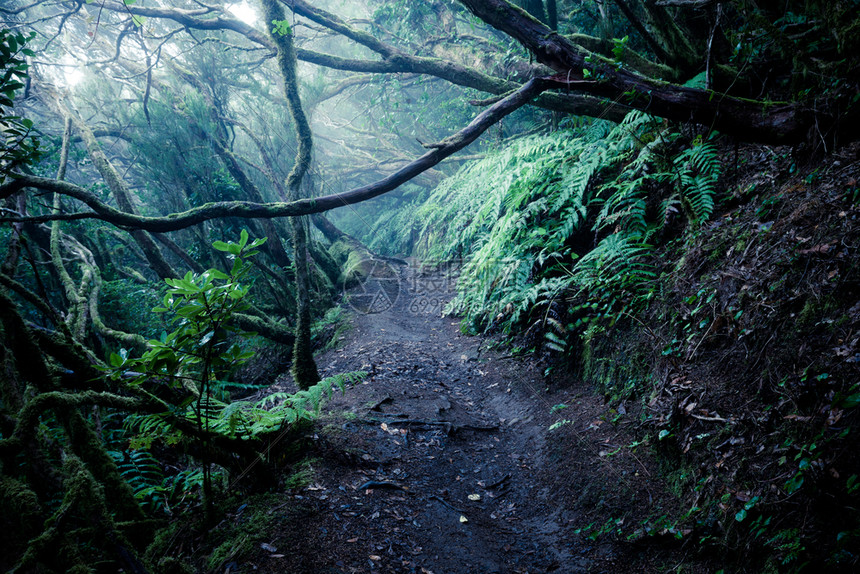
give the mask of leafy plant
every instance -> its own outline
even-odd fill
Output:
[[[335,389],[345,390],[346,386],[361,380],[366,376],[366,372],[358,371],[328,377],[307,389],[292,393],[281,392],[270,394],[257,401],[234,401],[229,404],[220,403],[213,409],[210,424],[212,429],[223,434],[240,438],[252,437],[278,430],[302,420],[311,420],[317,416],[322,402],[332,394]]]
[[[108,451],[125,481],[132,487],[135,496],[147,510],[168,510],[167,499],[162,483],[165,478],[162,468],[158,460],[149,451],[132,449],[123,451]]]
[[[229,274],[216,269],[210,269],[199,275],[188,272],[182,279],[166,279],[169,289],[163,300],[163,306],[152,309],[157,313],[173,312],[178,327],[158,340],[149,340],[150,349],[137,359],[129,358],[125,350],[109,357],[116,378],[127,372],[136,372],[129,384],[138,386],[153,379],[159,379],[173,391],[184,397],[178,404],[167,405],[174,413],[194,421],[198,430],[205,438],[211,431],[212,414],[221,409],[216,397],[220,384],[229,373],[253,356],[252,352],[244,350],[236,341],[236,337],[249,335],[231,324],[232,315],[249,307],[244,301],[250,286],[241,284],[251,268],[246,259],[257,254],[256,248],[266,242],[265,238],[249,242],[248,231],[242,230],[238,243],[213,242],[213,247],[232,256],[233,264]],[[204,494],[207,510],[211,510],[212,486],[210,465],[204,460]],[[156,416],[145,420],[145,424],[162,432],[166,421]]]
[[[32,120],[10,114],[16,92],[24,87],[27,76],[28,64],[23,56],[34,56],[33,52],[24,46],[35,37],[37,33],[33,32],[27,35],[7,29],[0,29],[0,167],[0,183],[4,182],[16,166],[36,161],[40,158],[39,141],[34,135],[34,125]]]
[[[168,510],[179,487],[185,497],[194,489],[189,482],[196,474],[186,475],[183,484],[163,478],[152,457],[146,452],[156,441],[170,446],[188,438],[177,421],[193,422],[202,443],[203,464],[200,470],[200,481],[207,509],[211,506],[213,473],[218,473],[206,459],[207,447],[213,438],[250,439],[269,433],[274,433],[300,421],[312,419],[318,414],[321,402],[337,388],[342,389],[365,376],[364,372],[346,373],[327,378],[307,389],[294,393],[278,392],[255,401],[230,401],[226,388],[232,386],[227,376],[254,355],[241,345],[241,338],[253,335],[234,327],[231,316],[249,306],[245,301],[250,286],[244,283],[250,269],[249,259],[266,239],[249,240],[248,232],[242,230],[238,243],[216,241],[213,246],[233,258],[230,273],[210,269],[198,275],[189,273],[180,279],[167,279],[168,290],[160,306],[152,310],[158,313],[172,312],[177,329],[149,342],[150,349],[137,358],[131,358],[124,349],[110,357],[114,378],[126,378],[133,387],[158,399],[165,407],[164,412],[132,415],[126,418],[124,428],[133,434],[129,442],[129,449],[115,454],[124,477],[130,482],[137,496],[154,507]]]

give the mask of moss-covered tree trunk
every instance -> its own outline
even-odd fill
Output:
[[[111,192],[119,208],[125,212],[137,215],[137,210],[133,205],[128,187],[102,150],[93,132],[80,118],[70,115],[73,125],[81,136],[87,148],[88,153],[94,165],[101,175]],[[176,277],[177,275],[165,258],[155,242],[149,234],[141,229],[129,231],[143,252],[152,270],[162,279]]]
[[[264,21],[277,48],[277,63],[284,80],[287,102],[297,133],[298,147],[294,166],[287,179],[287,187],[292,200],[300,199],[303,179],[310,165],[312,148],[312,136],[310,126],[301,104],[296,71],[296,55],[293,43],[292,29],[287,21],[281,5],[275,0],[262,0]],[[291,373],[300,388],[307,388],[320,380],[312,352],[310,325],[311,321],[308,258],[307,218],[293,217],[292,222],[294,241],[294,257],[296,272],[297,314]]]
[[[24,224],[19,222],[12,225],[10,237],[7,244],[6,255],[0,269],[0,273],[14,277],[21,251],[22,243],[22,236]],[[22,193],[15,197],[6,199],[7,208],[12,209],[23,215],[26,213],[26,195]]]
[[[83,340],[87,324],[87,299],[82,291],[87,281],[82,279],[82,290],[78,288],[65,266],[60,249],[61,231],[59,221],[54,221],[51,226],[50,239],[50,251],[53,264],[64,290],[69,306],[66,321],[76,340]],[[72,125],[71,120],[67,115],[65,122],[60,159],[56,179],[61,180],[65,179]],[[61,210],[60,195],[55,193],[53,200],[53,211],[58,214]]]

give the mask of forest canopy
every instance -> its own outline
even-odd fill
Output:
[[[828,153],[860,134],[860,3],[856,0],[431,0],[309,1],[5,0],[0,7],[0,259],[0,366],[0,479],[4,507],[18,510],[20,535],[0,567],[26,571],[52,543],[73,544],[64,518],[69,508],[86,509],[90,527],[111,533],[90,555],[75,551],[50,566],[59,571],[109,555],[129,571],[142,572],[147,538],[137,527],[170,502],[167,492],[137,492],[120,476],[130,468],[128,454],[104,436],[132,433],[138,446],[182,444],[183,455],[200,463],[199,487],[209,516],[216,473],[263,488],[273,480],[264,453],[283,430],[311,417],[325,395],[362,375],[357,372],[322,380],[313,359],[314,325],[332,306],[339,287],[353,279],[342,269],[377,253],[406,256],[414,245],[354,238],[356,228],[375,229],[379,213],[395,214],[428,196],[451,209],[420,215],[458,239],[433,253],[446,257],[464,255],[492,223],[463,182],[472,168],[493,172],[481,200],[510,188],[499,177],[512,149],[535,162],[533,186],[521,189],[515,206],[539,206],[543,220],[566,221],[565,232],[525,244],[512,215],[498,242],[517,239],[529,267],[510,271],[534,279],[547,260],[569,256],[585,209],[569,207],[574,190],[582,203],[594,178],[627,177],[641,191],[677,178],[679,193],[663,204],[661,226],[682,209],[696,223],[713,212],[712,191],[721,170],[709,139],[719,133],[736,143],[787,144],[809,155]],[[230,401],[231,389],[260,387],[234,376],[262,344],[287,348],[297,392],[264,402]],[[605,230],[616,224],[615,247],[636,258],[655,229],[607,201]],[[464,298],[454,302],[471,318],[485,322],[499,311]],[[675,154],[664,172],[650,172],[648,152],[663,144]],[[540,295],[521,296],[505,320],[512,324]],[[570,156],[581,159],[581,182],[560,168]],[[605,289],[634,292],[638,274]],[[151,462],[149,450],[140,447],[141,469]],[[477,217],[461,225],[456,209]],[[635,197],[642,214],[649,197]],[[566,288],[586,275],[569,275]]]

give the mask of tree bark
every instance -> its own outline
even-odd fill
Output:
[[[803,141],[816,121],[826,122],[834,119],[814,115],[799,105],[785,102],[764,102],[744,100],[715,92],[674,85],[641,76],[623,68],[587,61],[584,53],[562,36],[553,33],[549,28],[524,14],[505,0],[459,0],[476,16],[519,41],[542,63],[559,72],[555,79],[569,84],[571,88],[613,100],[618,99],[637,109],[668,119],[701,124],[746,141],[775,144],[796,143]]]
[[[92,130],[78,117],[70,115],[73,125],[83,138],[92,162],[101,175],[111,192],[119,208],[126,213],[137,214],[137,210],[132,203],[130,190],[102,150]],[[177,277],[176,273],[164,258],[160,250],[152,238],[144,231],[140,229],[134,229],[130,233],[142,250],[150,266],[159,278],[163,279]]]
[[[533,79],[511,94],[480,113],[470,124],[455,134],[430,147],[430,151],[388,176],[376,182],[346,192],[310,199],[264,204],[240,201],[210,203],[182,212],[160,217],[142,216],[122,211],[106,204],[88,190],[67,182],[61,182],[54,179],[23,175],[0,186],[0,199],[10,196],[26,187],[30,187],[63,194],[81,201],[91,208],[92,212],[24,217],[0,217],[0,222],[42,222],[60,220],[100,219],[119,226],[146,230],[152,232],[167,232],[187,228],[209,220],[230,217],[258,218],[262,219],[313,214],[365,201],[389,192],[472,143],[492,125],[530,101],[545,90],[560,85],[557,81],[549,79]]]
[[[291,373],[297,385],[305,390],[320,380],[311,345],[311,311],[306,219],[294,217],[292,221],[294,240],[294,262],[296,273],[296,292],[297,314]],[[294,122],[298,140],[298,147],[293,168],[287,178],[287,187],[293,201],[300,198],[303,179],[310,165],[312,149],[312,136],[310,126],[301,104],[296,69],[296,59],[292,29],[271,31],[271,37],[277,48],[276,60],[282,76],[289,110]],[[267,27],[286,20],[281,5],[274,0],[261,0]]]

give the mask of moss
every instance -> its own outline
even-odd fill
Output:
[[[19,555],[26,547],[28,541],[38,534],[43,522],[38,498],[35,493],[22,483],[10,477],[0,476],[0,530],[0,539],[5,552],[10,555]]]
[[[678,466],[670,463],[664,465],[663,470],[665,473],[663,477],[668,490],[677,498],[682,499],[690,492],[696,481],[697,475],[697,471],[694,465],[684,465]]]
[[[317,343],[323,345],[324,350],[329,350],[337,347],[344,335],[351,329],[352,325],[342,307],[335,307],[328,310],[322,319],[317,320],[312,326],[312,334]]]
[[[363,246],[350,244],[346,241],[340,240],[333,243],[329,249],[329,253],[341,266],[343,270],[338,279],[338,286],[346,289],[351,288],[366,280],[375,269],[378,271],[376,262],[371,254]]]
[[[197,570],[184,562],[179,558],[169,554],[176,545],[183,529],[187,526],[179,522],[175,522],[157,532],[152,542],[147,548],[144,554],[144,561],[151,571],[158,574],[191,574]]]
[[[330,278],[324,269],[314,263],[310,267],[310,279],[312,290],[321,295],[318,299],[323,306],[323,309],[327,308],[326,304],[329,297],[335,293],[336,289],[334,282]]]
[[[141,566],[131,545],[117,529],[107,505],[104,487],[99,483],[81,460],[73,455],[68,455],[63,467],[66,478],[64,485],[65,491],[62,502],[52,517],[45,521],[42,533],[31,540],[25,552],[13,570],[18,571],[29,571],[35,567],[40,570],[43,562],[50,562],[49,567],[56,567],[66,572],[76,571],[83,572],[90,572],[80,554],[74,550],[72,541],[68,539],[65,531],[67,519],[71,512],[76,509],[86,517],[99,537],[90,541],[92,546],[82,545],[80,540],[75,540],[74,545],[91,550],[98,546],[103,546],[106,551],[127,566]]]
[[[338,261],[317,241],[311,240],[309,243],[309,250],[314,261],[320,270],[328,278],[330,283],[334,284],[338,279],[340,272],[340,267]]]
[[[839,307],[837,303],[832,297],[827,296],[820,299],[812,298],[808,299],[801,310],[796,317],[795,324],[797,331],[807,330],[813,327],[830,313]]]
[[[335,242],[329,247],[328,252],[329,256],[339,265],[343,266],[349,256],[351,249],[345,242],[340,240]]]
[[[312,459],[306,459],[297,465],[291,474],[284,480],[283,487],[284,490],[296,490],[308,486],[312,483],[315,473],[312,465],[315,461]]]
[[[230,499],[221,510],[234,510],[244,504],[248,504],[236,518],[226,520],[210,533],[210,539],[213,549],[206,560],[205,571],[221,571],[224,564],[232,561],[241,562],[249,558],[255,553],[260,542],[277,543],[272,537],[272,533],[277,530],[276,525],[278,517],[269,510],[283,504],[283,498],[275,494],[264,494],[240,501]]]
[[[587,338],[584,342],[580,356],[581,374],[582,378],[594,387],[596,391],[604,395],[609,403],[618,403],[636,396],[646,396],[650,389],[646,388],[652,376],[646,360],[649,349],[641,348],[634,336],[619,339],[617,333],[611,338],[602,334]]]

